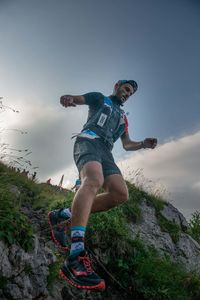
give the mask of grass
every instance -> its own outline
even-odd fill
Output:
[[[167,232],[169,233],[174,243],[177,243],[180,237],[181,231],[181,229],[179,225],[172,222],[166,219],[160,214],[158,212],[157,219],[158,217],[158,222],[162,231]]]
[[[5,186],[0,183],[0,220],[1,218],[0,225],[0,238],[4,240],[8,244],[10,245],[14,243],[19,244],[23,248],[28,251],[28,250],[32,249],[33,241],[33,231],[31,226],[28,221],[27,217],[22,213],[21,213],[19,205],[16,200],[13,194],[9,190],[5,190]]]
[[[50,292],[51,293],[53,289],[53,287],[56,281],[61,281],[62,283],[62,281],[59,277],[59,273],[60,267],[63,262],[63,258],[59,255],[55,255],[57,256],[57,261],[53,263],[49,266],[49,274],[47,278],[47,287]]]
[[[193,213],[190,221],[189,224],[188,234],[190,234],[200,245],[200,211],[197,211]]]

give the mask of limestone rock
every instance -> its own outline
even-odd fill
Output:
[[[164,206],[163,210],[161,210],[160,214],[168,220],[180,226],[183,231],[186,231],[188,228],[188,224],[185,218],[172,204],[168,203],[168,204]]]
[[[187,271],[196,271],[200,274],[200,245],[187,234],[183,232],[180,235],[179,240],[175,243],[168,232],[163,232],[160,227],[156,215],[155,209],[153,206],[149,206],[146,200],[144,198],[140,206],[142,218],[140,222],[136,223],[130,223],[130,229],[134,240],[137,236],[143,241],[146,246],[151,246],[155,248],[159,252],[161,256],[168,256],[175,262],[180,263],[184,266]],[[185,219],[179,211],[170,204],[166,204],[164,208],[161,212],[163,216],[168,220],[180,226],[180,228],[185,230],[187,223]]]
[[[3,241],[0,241],[0,277],[3,277],[5,279],[5,283],[1,292],[2,294],[2,298],[4,297],[8,299],[39,299],[39,297],[43,297],[40,299],[46,299],[49,295],[47,288],[47,277],[49,273],[49,265],[55,261],[55,257],[51,250],[46,247],[41,246],[38,241],[37,247],[37,251],[35,251],[35,247],[32,252],[26,252],[19,246],[14,244],[9,247],[6,246]]]
[[[7,246],[6,248],[6,246],[1,240],[0,242],[0,272],[1,276],[8,278],[10,278],[12,275],[12,266],[8,258],[8,255],[9,251]]]

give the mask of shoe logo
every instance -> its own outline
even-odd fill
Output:
[[[77,276],[87,276],[87,272],[85,271],[78,271],[72,268],[71,270],[74,275]]]

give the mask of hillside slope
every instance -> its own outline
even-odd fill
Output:
[[[153,299],[200,300],[200,245],[187,233],[188,225],[184,217],[172,205],[142,191],[128,183],[130,199],[126,204],[105,213],[93,214],[90,219],[86,239],[86,243],[95,269],[106,281],[107,289],[102,293],[97,293],[77,290],[58,278],[58,270],[65,257],[64,253],[59,253],[50,239],[46,213],[53,208],[70,206],[74,193],[67,191],[60,191],[55,187],[44,184],[38,184],[0,163],[0,299],[46,299],[50,300],[87,299],[135,299]]]

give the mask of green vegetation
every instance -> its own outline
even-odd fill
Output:
[[[162,231],[167,232],[169,233],[174,243],[178,242],[181,233],[181,229],[179,225],[174,223],[170,221],[165,219],[162,215],[158,213],[157,216],[160,227]]]
[[[0,287],[3,288],[5,287],[8,282],[8,279],[2,276],[0,276]]]
[[[58,275],[59,274],[60,266],[62,265],[63,261],[62,257],[58,254],[55,256],[57,256],[57,260],[54,264],[53,262],[49,267],[49,274],[47,280],[47,287],[50,292],[52,291],[55,281],[61,280]]]
[[[188,232],[200,245],[200,211],[195,211],[197,212],[193,213],[192,217],[189,223],[189,228]]]
[[[154,196],[153,194],[149,194],[142,190],[137,188],[133,185],[128,182],[127,181],[127,185],[129,190],[129,196],[131,200],[127,204],[122,206],[122,210],[123,212],[126,216],[126,220],[131,220],[136,222],[140,220],[141,216],[141,212],[139,206],[140,201],[141,203],[141,199],[145,199],[146,200],[148,205],[154,207],[159,225],[162,231],[167,232],[169,233],[172,239],[175,243],[178,241],[180,236],[181,230],[180,226],[166,219],[162,216],[160,212],[164,207],[165,201],[159,197]]]
[[[0,238],[4,240],[9,244],[16,243],[23,247],[26,250],[30,250],[32,246],[33,237],[33,233],[32,228],[28,221],[27,217],[20,211],[20,205],[21,199],[16,197],[16,196],[11,190],[14,183],[13,177],[9,178],[8,175],[10,170],[6,168],[6,172],[1,172],[6,167],[0,165],[0,220]],[[15,172],[11,172],[11,176],[13,173]],[[25,195],[22,193],[22,197]]]
[[[69,205],[69,201],[71,201],[73,193],[70,192],[66,201],[66,193],[59,192],[55,188],[45,184],[37,184],[21,174],[1,163],[0,164],[0,238],[10,245],[14,243],[19,244],[25,251],[31,250],[33,245],[33,229],[28,219],[22,211],[22,205],[31,204],[34,209],[44,208],[47,210],[64,205]]]
[[[140,202],[145,198],[148,204],[154,207],[161,229],[168,232],[175,243],[178,239],[181,232],[181,228],[163,217],[160,212],[164,206],[164,202],[160,199],[141,190],[128,182],[130,200],[121,206],[107,212],[91,215],[86,238],[88,248],[95,252],[98,248],[99,254],[98,259],[103,262],[104,269],[97,263],[96,268],[106,279],[107,283],[115,289],[125,288],[128,298],[152,300],[200,300],[200,277],[195,273],[186,273],[181,266],[173,264],[169,258],[160,258],[155,249],[147,248],[139,239],[139,237],[134,240],[131,239],[129,228],[129,222],[139,222],[141,218]],[[71,192],[60,192],[54,187],[44,184],[37,184],[12,170],[0,163],[0,238],[9,244],[16,243],[20,245],[27,251],[31,248],[33,235],[33,231],[28,219],[23,213],[21,208],[25,204],[30,204],[36,209],[43,208],[47,211],[51,209],[70,206],[74,194]],[[58,279],[58,270],[64,258],[57,255],[57,262],[51,265],[49,269],[48,284],[49,291],[53,285],[54,281]],[[200,237],[200,213],[195,213],[191,221],[189,232],[199,243]],[[0,277],[0,283],[5,284],[5,279]],[[106,273],[105,270],[112,274],[115,280]],[[27,272],[32,272],[28,268]]]
[[[144,197],[147,201],[148,205],[149,205],[155,208],[156,218],[157,216],[158,223],[160,227],[163,232],[168,232],[172,239],[175,244],[179,239],[181,233],[181,229],[180,226],[168,220],[162,216],[161,211],[166,203],[164,200],[159,197],[157,197],[153,195],[145,193]]]

